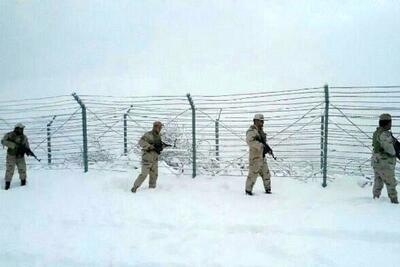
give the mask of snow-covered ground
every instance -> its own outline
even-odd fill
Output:
[[[195,179],[185,176],[177,177],[164,170],[160,174],[158,188],[154,190],[148,189],[147,181],[136,194],[129,192],[137,171],[126,172],[98,171],[91,170],[87,175],[79,171],[64,171],[30,170],[28,186],[20,188],[18,178],[14,177],[11,191],[0,191],[0,266],[212,266],[400,266],[400,207],[389,203],[385,191],[382,199],[375,201],[371,199],[370,187],[360,189],[354,179],[338,179],[323,190],[319,181],[306,183],[286,178],[273,178],[273,195],[263,194],[261,179],[257,181],[253,198],[244,194],[244,177],[199,177]]]

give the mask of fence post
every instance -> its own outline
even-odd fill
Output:
[[[324,158],[323,171],[323,181],[322,186],[325,187],[327,186],[327,162],[328,142],[328,129],[329,109],[329,87],[327,84],[324,87],[325,101],[325,106],[324,125],[324,145],[323,152],[324,150],[324,155],[323,160]]]
[[[124,128],[124,154],[126,157],[128,152],[127,145],[127,118],[128,114],[132,108],[133,106],[132,104],[129,109],[125,112],[123,116]]]
[[[51,152],[52,154],[51,145],[51,128],[50,128],[56,117],[57,116],[53,116],[52,120],[47,123],[47,141],[48,161],[48,165],[50,165],[52,161],[52,157]]]
[[[215,122],[215,142],[216,156],[216,160],[219,161],[219,123],[220,117],[222,110],[221,108],[217,118]]]
[[[192,113],[192,155],[192,161],[193,159],[192,166],[192,178],[195,178],[196,176],[196,119],[195,106],[192,98],[190,94],[188,92],[187,97],[191,107]]]
[[[321,175],[323,173],[324,159],[324,115],[321,115],[321,132],[320,149],[320,171]]]
[[[83,158],[84,168],[84,172],[88,172],[88,151],[87,132],[87,121],[86,108],[85,104],[84,104],[76,93],[73,93],[72,95],[79,105],[81,106],[82,110],[82,121],[83,141]]]

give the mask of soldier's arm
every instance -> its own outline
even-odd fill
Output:
[[[10,135],[6,134],[1,141],[2,145],[3,145],[11,149],[15,149],[16,148],[16,144],[13,142],[8,140],[9,136]]]
[[[385,131],[380,136],[379,141],[381,145],[381,146],[384,150],[384,152],[392,156],[396,156],[396,153],[394,147],[394,141],[390,133],[391,132]]]
[[[154,147],[150,142],[149,138],[147,134],[144,134],[139,141],[139,143],[140,147],[144,149],[145,150],[149,150],[154,149]]]
[[[250,148],[254,148],[259,150],[263,149],[263,144],[260,142],[256,140],[257,134],[255,131],[249,130],[248,130],[246,134],[246,142]]]
[[[27,137],[24,138],[26,138],[25,141],[25,147],[28,149],[30,149],[30,145]]]

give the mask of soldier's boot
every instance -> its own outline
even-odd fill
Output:
[[[373,199],[379,199],[380,197],[380,195],[374,194],[373,197]]]
[[[392,198],[391,199],[391,203],[395,204],[399,204],[398,198],[396,197]]]
[[[136,187],[132,187],[131,191],[132,193],[136,193],[137,189]]]
[[[245,190],[246,195],[248,195],[252,196],[253,195],[252,191]]]
[[[25,186],[26,184],[26,180],[21,180],[21,186]]]
[[[271,192],[272,194],[271,189],[266,189],[265,192],[267,194],[271,194]]]
[[[10,187],[10,183],[12,182],[6,181],[5,184],[5,190],[8,190]]]
[[[151,189],[155,189],[157,187],[154,185],[149,185],[150,190]]]

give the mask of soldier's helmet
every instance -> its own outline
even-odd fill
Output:
[[[26,126],[21,123],[17,123],[15,126],[15,128],[17,128],[24,129],[25,127]]]
[[[380,115],[379,120],[382,121],[388,121],[392,120],[392,119],[391,115],[387,113],[384,113]]]
[[[264,121],[264,117],[263,114],[255,114],[253,120],[259,120]]]

